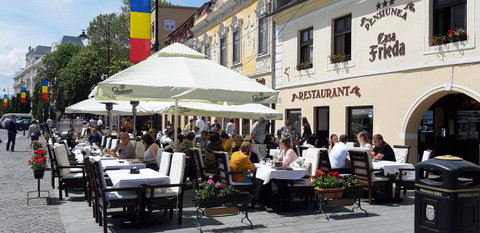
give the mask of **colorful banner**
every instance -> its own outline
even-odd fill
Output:
[[[41,98],[43,101],[47,101],[48,99],[48,80],[43,80],[42,83],[42,93]]]
[[[4,94],[3,103],[5,108],[9,107],[8,106],[8,98],[7,94]]]
[[[21,94],[20,101],[22,104],[26,103],[26,89],[27,88],[23,87],[21,89]]]
[[[130,25],[130,63],[138,63],[148,58],[151,54],[151,36],[150,32],[151,16],[151,0],[131,0]]]

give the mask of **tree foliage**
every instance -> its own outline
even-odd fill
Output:
[[[63,102],[57,106],[62,113],[67,106],[77,103],[88,98],[88,95],[93,87],[99,82],[102,74],[101,57],[99,57],[98,52],[91,46],[84,48],[74,55],[66,67],[60,71],[59,80],[60,87],[64,93]]]
[[[61,106],[64,100],[64,96],[63,91],[60,87],[58,78],[62,69],[66,67],[70,61],[72,57],[76,54],[82,49],[79,45],[66,44],[64,45],[57,46],[55,51],[49,53],[44,56],[42,62],[42,66],[38,70],[35,79],[35,83],[33,103],[33,112],[36,117],[41,116],[41,90],[42,80],[49,80],[49,94],[50,102],[54,108],[55,113],[62,110],[57,106]]]

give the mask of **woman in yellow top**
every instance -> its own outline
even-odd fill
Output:
[[[232,149],[234,141],[233,140],[229,135],[224,132],[222,132],[221,137],[222,146],[223,146],[225,152],[227,152],[230,156],[232,153]]]
[[[249,156],[252,146],[250,142],[246,141],[242,143],[240,147],[240,151],[234,152],[230,160],[230,167],[232,172],[239,172],[252,171],[256,170],[254,165],[250,160]],[[251,178],[244,176],[246,175],[240,174],[233,174],[233,178],[232,178],[234,182],[245,182],[252,181]]]

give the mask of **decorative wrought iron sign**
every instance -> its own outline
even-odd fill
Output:
[[[410,12],[414,13],[415,11],[415,4],[412,2],[408,3],[405,7],[401,8],[402,7],[391,7],[395,4],[395,0],[385,0],[382,2],[377,2],[376,6],[377,12],[371,17],[362,17],[360,26],[365,28],[367,31],[378,21],[382,20],[382,19],[390,16],[394,16],[402,19],[406,21],[407,19],[408,13]]]
[[[302,101],[312,99],[316,99],[333,98],[354,95],[358,97],[361,97],[360,88],[357,86],[351,88],[351,86],[345,86],[341,87],[338,87],[322,89],[311,90],[301,91],[292,95],[292,97],[291,101],[293,102],[296,100],[300,100]]]

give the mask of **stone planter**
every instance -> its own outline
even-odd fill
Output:
[[[32,171],[34,172],[34,178],[37,179],[41,179],[45,176],[44,175],[45,170],[43,169],[41,170],[36,170]]]

